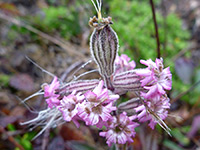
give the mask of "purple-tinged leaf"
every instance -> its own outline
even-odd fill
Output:
[[[13,123],[19,119],[21,117],[17,116],[7,116],[3,117],[0,117],[0,126],[4,127],[4,128],[9,124]]]
[[[175,63],[175,70],[177,74],[182,81],[187,84],[190,84],[191,82],[192,77],[195,65],[194,67],[194,65],[192,60],[191,59],[183,58],[178,58]]]
[[[49,144],[47,148],[47,150],[65,150],[65,145],[64,141],[61,136],[56,136],[58,137],[53,138],[51,142]]]
[[[193,138],[199,129],[200,127],[200,122],[199,124],[200,120],[200,115],[199,115],[195,117],[194,117],[191,128],[187,135],[189,138]]]
[[[34,82],[32,78],[27,74],[23,74],[23,73],[21,74],[17,74],[12,77],[11,76],[10,82],[10,86],[11,86],[19,90],[27,92],[32,92],[34,89]]]
[[[98,148],[95,148],[87,144],[82,142],[72,141],[68,141],[66,145],[68,145],[66,146],[72,149],[70,150],[95,150]]]

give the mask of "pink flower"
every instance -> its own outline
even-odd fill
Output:
[[[134,69],[136,67],[136,63],[134,61],[130,61],[130,59],[127,55],[123,54],[121,56],[117,55],[115,61],[115,67],[116,65],[115,73],[119,73],[130,70]]]
[[[150,121],[149,125],[153,130],[158,121],[159,121],[158,118],[155,117],[155,115],[159,117],[162,121],[163,120],[167,117],[168,113],[168,111],[167,111],[170,107],[169,98],[165,96],[160,96],[162,97],[157,96],[159,97],[154,97],[153,99],[145,101],[146,107],[144,104],[139,106],[136,108],[135,109],[136,112],[140,112],[139,113],[137,116],[138,120],[141,122],[143,122]]]
[[[103,122],[107,121],[111,117],[110,113],[115,110],[116,110],[116,107],[113,106],[113,101],[117,100],[120,97],[117,95],[111,95],[106,88],[104,90],[103,87],[104,82],[102,81],[100,81],[98,85],[93,91],[89,91],[85,93],[85,96],[86,100],[79,105],[79,115],[86,123],[86,125],[96,125],[99,127],[101,127],[103,123]]]
[[[74,118],[77,114],[79,110],[78,109],[80,101],[81,103],[84,99],[84,95],[81,95],[81,93],[79,93],[75,95],[76,91],[73,91],[75,92],[71,92],[73,93],[67,96],[64,96],[62,100],[60,102],[60,106],[59,104],[58,109],[62,112],[63,118],[64,120],[68,122],[72,120],[74,121]]]
[[[111,143],[124,144],[127,142],[131,143],[132,141],[133,143],[133,139],[132,139],[135,135],[136,134],[135,129],[139,124],[136,123],[131,120],[137,119],[136,118],[136,116],[134,116],[128,117],[125,111],[118,116],[119,117],[114,117],[109,119],[107,127],[107,131],[105,132],[100,132],[99,135],[105,137],[107,141],[106,143],[110,146],[113,144]]]
[[[45,85],[44,88],[44,97],[46,98],[46,102],[47,102],[49,108],[53,108],[53,106],[57,106],[61,103],[60,102],[58,99],[59,95],[58,93],[57,95],[55,91],[59,88],[60,84],[58,80],[57,82],[57,77],[54,77],[54,78],[50,85]]]
[[[158,96],[164,95],[166,93],[165,90],[171,90],[172,82],[172,75],[169,68],[170,67],[163,69],[163,63],[162,59],[156,59],[156,61],[154,62],[150,59],[146,61],[144,60],[139,61],[148,67],[145,69],[138,69],[135,73],[141,77],[142,77],[141,82],[141,86],[143,86],[147,91],[147,93],[143,93],[143,97],[147,98],[145,99],[152,98]]]

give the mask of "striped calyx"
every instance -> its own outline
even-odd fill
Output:
[[[135,70],[130,70],[132,71],[128,71],[121,73],[115,75],[113,81],[113,85],[116,90],[123,91],[134,91],[143,90],[143,88],[141,86],[140,79],[138,75],[136,74]]]
[[[83,93],[89,90],[91,90],[95,88],[99,83],[99,80],[80,80],[76,81],[73,81],[69,83],[68,83],[58,91],[62,96],[62,94],[66,95],[70,94],[74,91],[78,92],[76,93],[80,92],[84,92]]]
[[[94,27],[94,30],[91,36],[90,41],[90,47],[91,53],[93,57],[99,68],[100,74],[105,77],[110,77],[114,72],[114,63],[118,49],[118,38],[115,32],[110,26],[111,23],[112,25],[111,17],[98,19],[94,15],[94,17],[90,19],[89,24],[90,26]]]

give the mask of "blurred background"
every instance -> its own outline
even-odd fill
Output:
[[[42,83],[49,82],[53,79],[46,72],[33,63],[35,62],[44,69],[60,77],[65,81],[69,80],[76,69],[86,62],[91,59],[89,47],[89,38],[93,30],[88,26],[88,20],[96,14],[95,10],[90,0],[1,0],[0,3],[0,138],[0,150],[42,150],[46,149],[51,150],[100,150],[107,149],[104,138],[98,137],[98,130],[93,127],[89,128],[82,125],[79,130],[73,124],[69,123],[64,124],[54,129],[47,130],[44,134],[32,142],[31,140],[42,128],[37,128],[30,132],[28,126],[21,126],[20,122],[27,121],[38,115],[29,111],[29,106],[36,111],[40,111],[47,107],[43,98],[39,96],[35,97],[28,101],[27,106],[21,105],[19,99],[23,99],[39,90]],[[200,60],[200,0],[154,0],[159,31],[159,35],[161,46],[161,57],[163,58],[165,66],[169,66],[173,76],[173,89],[168,93],[171,100],[171,108],[169,117],[166,119],[166,123],[171,129],[171,137],[158,126],[153,132],[146,124],[137,129],[137,134],[133,143],[129,146],[131,150],[200,150],[200,136],[199,132],[200,124]],[[114,23],[112,26],[119,38],[120,47],[119,53],[125,53],[135,61],[138,67],[144,67],[138,63],[140,59],[153,59],[157,58],[155,32],[152,16],[151,6],[148,0],[104,0],[103,3],[102,13],[103,17],[111,16]],[[97,67],[93,62],[85,67],[83,71],[79,71],[77,75],[84,71],[89,71]],[[92,74],[84,78],[96,78],[99,74]]]

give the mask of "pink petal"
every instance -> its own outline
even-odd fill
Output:
[[[97,102],[97,95],[95,93],[91,91],[87,91],[84,95],[89,102]]]
[[[137,112],[144,110],[145,110],[145,106],[143,105],[136,107],[134,110]]]
[[[103,137],[105,137],[107,132],[100,132],[99,135]]]
[[[99,121],[99,115],[98,115],[94,113],[90,113],[89,117],[88,115],[89,119],[88,117],[88,122],[89,124],[87,125],[96,125]]]
[[[96,88],[95,86],[95,89],[93,91],[97,96],[100,95],[101,91],[102,93],[103,84],[104,86],[104,81],[102,79],[97,86]]]
[[[144,78],[144,79],[139,82],[141,82],[141,86],[144,86],[151,82],[153,81],[151,80],[153,80],[151,76],[147,77]]]
[[[124,133],[123,132],[119,135],[118,136],[118,143],[121,144],[125,144],[127,140],[127,139]]]
[[[153,71],[151,71],[148,69],[137,69],[136,72],[137,75],[142,76],[150,76],[152,72]]]
[[[138,114],[138,119],[139,119],[145,116],[147,112],[145,111],[147,110],[143,110],[142,112]]]

